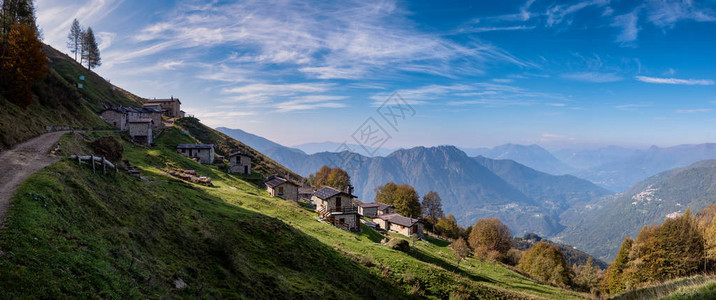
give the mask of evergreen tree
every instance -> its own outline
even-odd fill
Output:
[[[39,32],[36,23],[34,4],[32,0],[3,0],[0,15],[3,17],[0,19],[2,22],[1,26],[2,40],[6,39],[15,23],[20,23],[29,26],[32,30],[36,32],[36,35],[39,39]]]
[[[77,56],[82,53],[82,41],[84,33],[77,19],[74,19],[69,32],[68,37],[67,46],[70,50],[70,52],[75,54],[75,60],[77,60]]]
[[[83,42],[83,51],[84,59],[87,63],[88,69],[92,70],[91,69],[98,66],[101,66],[101,59],[99,49],[92,28],[88,27],[84,35]]]

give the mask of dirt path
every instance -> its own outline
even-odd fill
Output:
[[[59,157],[51,156],[47,155],[50,149],[66,131],[49,133],[39,136],[17,145],[11,149],[0,152],[0,224],[1,226],[10,201],[10,199],[20,184],[32,174],[49,165],[59,160]]]

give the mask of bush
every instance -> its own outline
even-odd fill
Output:
[[[410,251],[410,246],[408,240],[398,239],[395,238],[390,240],[386,245],[393,249],[404,252],[406,252]]]
[[[522,255],[522,251],[513,248],[513,249],[508,250],[504,257],[504,263],[509,264],[507,265],[515,266],[519,264],[520,259]]]
[[[529,274],[541,280],[564,287],[572,285],[572,271],[567,264],[562,253],[556,246],[543,242],[539,242],[523,254],[520,260],[518,267]]]
[[[91,145],[94,155],[104,157],[108,160],[115,162],[119,161],[122,157],[123,150],[123,144],[115,139],[114,137],[109,136],[107,137],[101,137],[92,142]]]

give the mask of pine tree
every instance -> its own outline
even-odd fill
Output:
[[[101,61],[99,49],[92,28],[88,27],[84,35],[83,43],[83,51],[84,59],[87,63],[88,69],[92,70],[91,69],[98,66],[101,66]]]
[[[82,47],[83,31],[77,19],[74,19],[69,32],[68,37],[67,46],[70,50],[70,52],[75,54],[75,60],[77,60],[78,54],[82,55],[81,54]]]
[[[12,28],[16,22],[29,26],[36,34],[39,38],[39,32],[36,24],[34,4],[32,0],[3,0],[1,10],[2,19],[1,30],[3,40],[7,38]]]

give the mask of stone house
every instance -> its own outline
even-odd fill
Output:
[[[178,144],[177,147],[177,152],[182,155],[189,158],[193,159],[197,159],[199,163],[204,164],[212,164],[214,161],[215,152],[214,151],[214,144]]]
[[[287,200],[298,201],[298,191],[299,185],[279,176],[274,175],[271,176],[264,182],[266,186],[268,193],[272,196],[281,198]]]
[[[310,187],[299,187],[298,192],[299,199],[310,201],[315,191],[316,190]]]
[[[373,217],[385,214],[390,214],[394,213],[395,209],[394,205],[389,205],[381,203],[363,203],[358,205],[358,212],[361,216],[368,217]]]
[[[240,152],[236,152],[229,155],[229,173],[247,174],[251,174],[251,157],[248,155]]]
[[[359,229],[359,217],[357,212],[357,208],[354,204],[352,199],[357,198],[352,195],[352,187],[349,187],[345,192],[331,187],[325,187],[313,193],[311,201],[316,204],[316,212],[325,220],[332,223],[340,228],[353,231]]]
[[[128,129],[128,115],[126,110],[122,108],[109,108],[100,112],[99,114],[102,119],[113,126],[117,128],[121,131],[124,131]]]
[[[150,119],[133,119],[128,121],[129,126],[129,133],[133,140],[138,143],[144,144],[150,146],[153,144],[153,135],[152,131],[153,125],[153,121]]]
[[[147,101],[143,106],[158,109],[165,115],[172,117],[181,117],[181,108],[180,110],[181,103],[178,98],[173,98],[173,96],[169,99],[152,99]]]
[[[418,221],[420,220],[407,217],[395,213],[387,214],[379,215],[372,220],[381,228],[385,230],[390,231],[396,232],[402,234],[406,236],[410,236],[415,235],[422,236],[423,232],[423,224]]]

